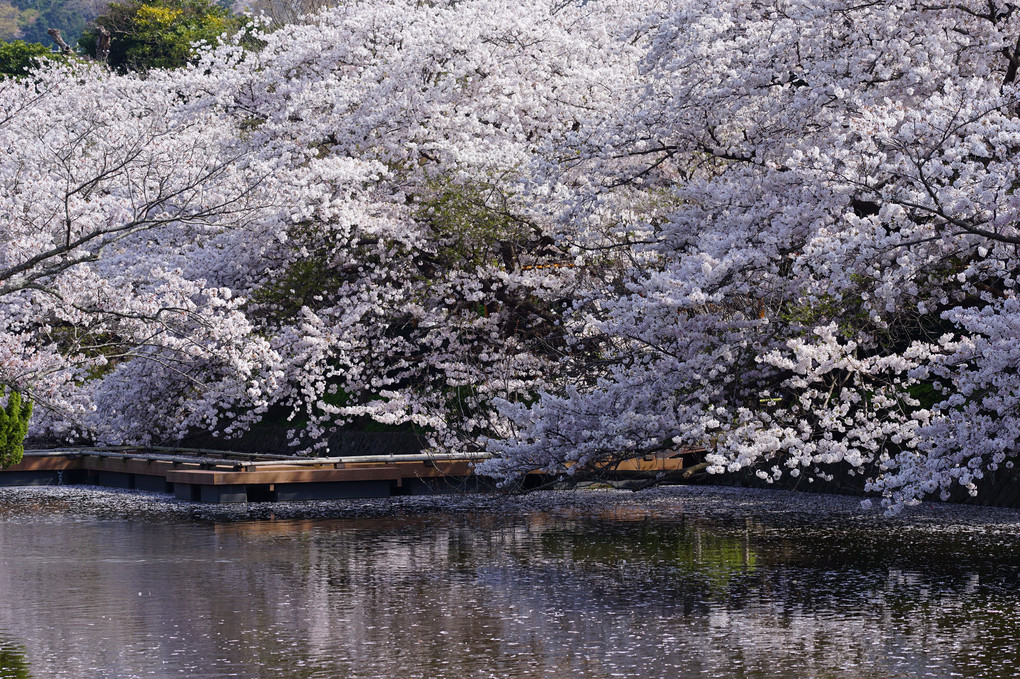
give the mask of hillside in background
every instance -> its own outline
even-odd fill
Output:
[[[99,15],[106,3],[102,0],[0,0],[0,39],[7,41],[17,39],[49,45],[53,43],[47,33],[48,28],[59,28],[69,44],[74,45],[81,33],[92,20]]]
[[[105,9],[109,0],[0,0],[0,41],[20,40],[52,46],[53,42],[47,33],[50,28],[58,28],[68,44],[74,47],[82,34]],[[219,4],[237,14],[248,12],[265,15],[275,27],[295,22],[302,15],[313,12],[330,3],[322,0],[236,0]]]

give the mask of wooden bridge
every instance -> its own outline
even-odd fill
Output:
[[[386,455],[316,458],[256,454],[200,449],[75,448],[69,449],[25,451],[23,461],[0,472],[0,486],[25,485],[86,484],[169,493],[186,501],[225,503],[351,498],[365,498],[444,493],[492,488],[488,482],[473,474],[473,464],[488,457],[486,453]],[[622,473],[646,473],[681,469],[681,457],[649,456],[626,461],[617,469]]]

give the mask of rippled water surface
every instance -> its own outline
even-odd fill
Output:
[[[930,505],[893,520],[863,509],[855,499],[775,492],[677,488],[632,494],[604,491],[538,494],[523,498],[464,496],[216,508],[184,504],[161,496],[82,489],[0,489],[0,679],[36,677],[840,677],[1013,677],[1020,674],[1020,514],[1014,511]]]

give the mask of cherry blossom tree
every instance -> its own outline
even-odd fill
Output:
[[[259,319],[286,364],[271,401],[307,421],[306,438],[324,445],[324,431],[368,418],[386,424],[413,424],[438,448],[479,447],[479,435],[505,435],[510,424],[491,407],[496,397],[509,401],[531,398],[557,370],[565,336],[558,319],[584,274],[565,264],[565,255],[557,248],[549,198],[538,198],[532,177],[561,140],[583,131],[628,77],[636,76],[636,51],[625,48],[608,27],[624,23],[623,3],[573,7],[531,1],[512,10],[493,2],[424,5],[411,2],[373,2],[344,5],[264,36],[265,46],[255,54],[226,45],[196,69],[215,82],[226,111],[243,121],[251,145],[287,150],[302,178],[286,246],[262,262],[261,283],[252,282],[250,314]],[[329,175],[357,168],[369,170],[336,183]],[[263,411],[247,409],[238,424],[260,417]]]
[[[754,468],[767,480],[804,473],[824,476],[837,462],[866,475],[892,508],[959,483],[968,487],[1017,451],[1016,354],[1005,347],[1015,326],[1017,105],[1018,17],[1005,3],[834,3],[779,2],[681,3],[648,19],[643,73],[647,81],[631,90],[621,116],[607,119],[602,133],[577,149],[588,174],[603,180],[577,194],[576,205],[599,207],[617,200],[620,188],[667,196],[676,206],[666,217],[639,215],[620,243],[640,238],[640,262],[630,270],[621,295],[594,296],[572,316],[579,337],[594,336],[613,348],[590,365],[584,380],[546,394],[532,407],[505,405],[506,414],[523,425],[522,437],[492,443],[504,456],[486,467],[494,474],[512,475],[530,467],[568,473],[639,453],[686,445],[707,445],[710,472]],[[602,240],[581,241],[577,248],[604,247]]]
[[[22,249],[4,273],[11,359],[5,360],[5,382],[29,387],[61,427],[72,421],[92,439],[108,442],[150,442],[201,427],[230,435],[281,409],[305,423],[298,445],[322,445],[325,431],[363,419],[420,426],[436,446],[475,445],[478,434],[507,429],[490,404],[495,395],[510,400],[530,397],[553,370],[563,339],[556,320],[578,278],[553,245],[549,210],[531,199],[528,184],[538,151],[557,138],[576,133],[613,94],[612,81],[627,77],[626,58],[606,26],[618,23],[619,7],[554,7],[537,1],[511,18],[496,2],[434,7],[378,1],[338,8],[265,36],[257,53],[243,48],[243,35],[208,52],[198,66],[172,72],[153,70],[143,79],[95,71],[50,71],[20,89],[5,129],[12,152],[11,214],[21,214],[31,202],[42,216],[15,220],[7,227]]]
[[[2,82],[0,221],[0,382],[29,392],[41,406],[40,429],[76,431],[97,441],[146,443],[204,428],[229,436],[268,418],[290,417],[297,451],[323,449],[329,431],[370,421],[416,428],[434,450],[486,449],[497,455],[479,469],[508,483],[534,468],[577,477],[636,455],[704,445],[709,472],[753,470],[764,479],[862,474],[892,509],[959,485],[971,491],[988,471],[1012,464],[1018,441],[1017,180],[1020,16],[1008,2],[684,1],[654,4],[620,0],[589,3],[370,0],[327,9],[271,32],[223,39],[185,69],[122,77],[98,68],[52,66],[21,82]]]
[[[246,155],[231,127],[178,90],[172,79],[119,77],[97,69],[56,67],[38,71],[31,79],[2,81],[0,214],[4,214],[0,240],[0,382],[26,392],[44,408],[39,426],[62,430],[87,428],[109,371],[118,372],[130,358],[145,355],[185,382],[214,382],[221,371],[234,374],[257,355],[259,343],[228,293],[201,263],[208,252],[224,247],[219,241],[272,210],[273,198],[264,191],[269,169],[242,162]],[[153,409],[156,393],[136,407]],[[117,412],[102,412],[103,422],[117,421]]]

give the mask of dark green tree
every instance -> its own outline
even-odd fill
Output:
[[[40,44],[28,43],[18,40],[9,42],[0,42],[0,79],[7,77],[18,77],[26,75],[29,70],[39,67],[43,60],[54,58],[63,59],[61,55],[53,53],[51,49]]]
[[[221,34],[237,31],[244,19],[230,13],[227,9],[208,0],[129,0],[124,3],[111,3],[103,14],[96,19],[96,26],[105,28],[110,34],[108,62],[111,67],[120,71],[144,71],[156,68],[176,68],[186,65],[194,56],[193,43],[201,41],[214,42]],[[100,37],[98,27],[84,32],[78,44],[89,54],[96,56]]]
[[[23,400],[19,392],[11,390],[7,395],[7,406],[0,409],[0,468],[8,467],[21,461],[24,451],[23,445],[32,411],[32,402]]]

